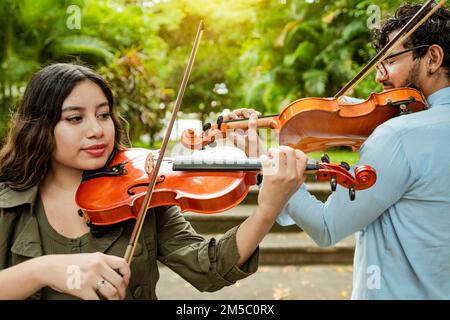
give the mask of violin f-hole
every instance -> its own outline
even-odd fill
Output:
[[[141,187],[148,187],[149,185],[149,183],[141,183],[134,185],[129,188],[128,187],[127,194],[131,196],[135,195],[135,193],[132,189],[138,188]],[[155,185],[157,185],[165,181],[165,175],[160,175],[157,179]]]

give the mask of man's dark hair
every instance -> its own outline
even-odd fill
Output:
[[[442,47],[444,53],[444,57],[442,67],[446,68],[448,77],[450,77],[450,10],[445,8],[440,8],[425,22],[405,41],[404,46],[406,49],[421,45],[431,45],[436,44]],[[386,20],[379,29],[374,29],[373,40],[374,47],[378,50],[382,49],[388,42],[388,37],[393,31],[400,30],[421,8],[422,4],[405,4],[398,8],[394,16]],[[427,51],[427,47],[413,51],[413,58],[416,59],[423,57]]]

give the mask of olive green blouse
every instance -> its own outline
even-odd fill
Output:
[[[44,255],[57,254],[90,253],[94,251],[89,247],[91,234],[87,233],[78,238],[67,238],[56,231],[50,224],[47,218],[41,197],[38,195],[36,202],[36,216],[38,223],[43,253]],[[45,287],[42,291],[41,299],[47,300],[64,299],[76,299],[76,297],[63,294],[48,287]]]

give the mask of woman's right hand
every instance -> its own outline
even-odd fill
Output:
[[[126,289],[129,283],[131,272],[126,260],[122,258],[97,252],[98,253],[61,255],[49,255],[40,257],[40,268],[38,268],[42,283],[60,292],[78,297],[82,299],[92,300],[96,300],[102,297],[109,299],[124,299],[126,294]]]

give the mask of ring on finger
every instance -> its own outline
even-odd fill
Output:
[[[97,281],[96,286],[97,291],[98,291],[105,286],[106,286],[106,281],[104,279],[100,279],[102,280]]]

